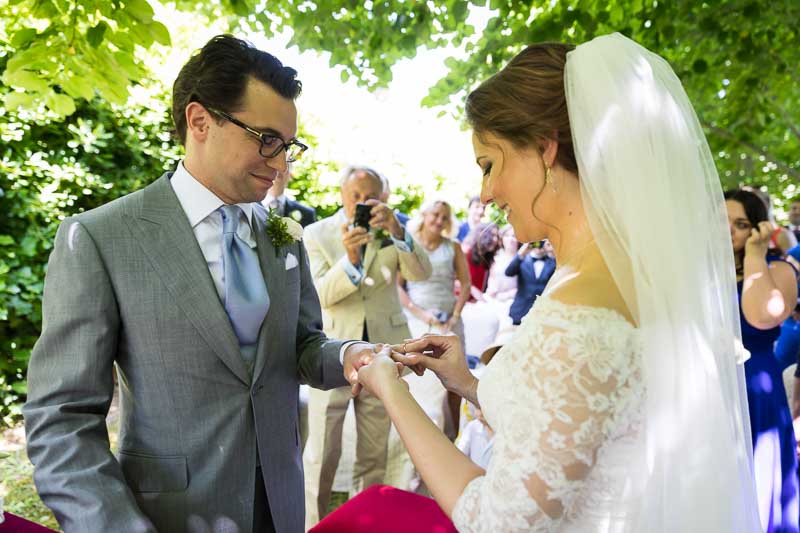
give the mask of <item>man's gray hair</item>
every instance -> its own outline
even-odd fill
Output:
[[[340,179],[340,187],[343,187],[350,178],[357,172],[363,172],[369,176],[379,181],[384,192],[388,190],[388,180],[380,173],[370,167],[361,165],[348,165],[342,172]]]

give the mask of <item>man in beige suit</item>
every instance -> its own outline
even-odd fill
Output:
[[[400,343],[410,336],[406,318],[401,309],[395,282],[398,270],[407,280],[425,280],[431,275],[431,266],[425,251],[403,228],[390,207],[379,201],[383,188],[382,180],[377,172],[365,167],[350,167],[343,173],[341,188],[343,209],[332,216],[317,222],[306,228],[304,238],[323,313],[323,329],[327,334],[348,338],[372,339],[379,342]],[[341,453],[342,430],[347,407],[352,398],[350,388],[344,387],[323,392],[312,389],[309,400],[309,433],[303,458],[306,481],[306,528],[312,527],[325,515]],[[363,391],[354,401],[357,430],[356,461],[354,466],[352,492],[356,493],[371,485],[383,482],[390,422],[380,401]],[[370,225],[372,232],[352,225],[357,203],[365,203],[372,206]]]

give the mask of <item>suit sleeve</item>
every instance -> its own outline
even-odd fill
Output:
[[[323,252],[321,244],[316,235],[310,233],[304,240],[308,255],[311,272],[319,297],[320,304],[324,308],[328,308],[356,292],[359,288],[350,279],[338,257],[335,262],[331,263]],[[320,231],[325,228],[315,228]]]
[[[53,512],[65,532],[133,531],[155,531],[153,525],[138,507],[119,464],[111,452],[105,419],[113,396],[112,364],[115,358],[120,327],[120,315],[112,284],[93,239],[85,227],[73,219],[67,219],[59,228],[45,279],[42,333],[33,350],[28,369],[28,400],[23,409],[26,427],[28,454],[35,468],[34,478],[39,496]]]
[[[512,277],[517,276],[520,272],[520,266],[522,260],[519,255],[515,255],[515,256],[509,263],[505,271],[505,276]]]
[[[301,281],[300,307],[296,335],[296,341],[298,360],[298,372],[301,382],[306,383],[316,388],[327,389],[344,386],[348,384],[344,376],[343,368],[339,357],[342,341],[328,339],[323,332],[320,306],[320,302],[312,280],[310,263],[305,248],[301,242],[299,249],[299,262]]]
[[[411,252],[407,252],[401,251],[398,247],[399,268],[402,275],[405,280],[414,281],[422,281],[428,279],[432,273],[432,267],[427,254],[422,246],[412,238],[413,244],[413,248]]]

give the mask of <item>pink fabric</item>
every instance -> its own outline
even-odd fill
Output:
[[[433,499],[391,487],[376,484],[360,493],[326,517],[316,526],[311,529],[309,533],[405,533],[411,532],[420,533],[458,533],[453,524]]]
[[[5,521],[0,526],[0,533],[51,533],[55,531],[48,528],[22,518],[7,512],[4,515]]]

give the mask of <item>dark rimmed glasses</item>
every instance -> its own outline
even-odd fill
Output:
[[[260,141],[259,154],[265,158],[273,158],[277,156],[285,149],[286,155],[286,161],[291,163],[299,159],[308,148],[308,146],[294,139],[286,143],[278,136],[261,132],[254,128],[244,123],[225,112],[208,106],[205,106],[209,111],[225,119],[243,129],[255,137]]]

